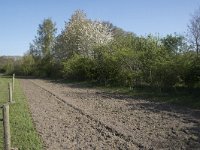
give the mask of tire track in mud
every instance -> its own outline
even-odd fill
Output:
[[[104,123],[99,120],[96,119],[79,108],[69,103],[60,97],[55,93],[54,93],[40,85],[35,82],[30,80],[31,84],[32,83],[41,89],[45,91],[56,98],[55,100],[59,101],[59,102],[63,103],[67,106],[71,107],[83,116],[84,116],[92,122],[95,122],[95,125],[91,124],[89,124],[92,128],[96,130],[100,134],[103,136],[105,136],[107,134],[104,130],[104,129],[108,132],[113,136],[115,136],[121,139],[122,139],[128,143],[130,142],[131,144],[136,146],[135,148],[143,150],[148,149],[150,148],[147,148],[143,145],[140,143],[134,141],[131,135],[128,135],[128,136],[123,133],[122,133],[114,128]]]

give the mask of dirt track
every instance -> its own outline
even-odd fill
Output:
[[[82,88],[75,84],[64,84],[56,83],[45,80],[40,80],[36,79],[32,80],[28,79],[21,79],[21,84],[28,99],[31,113],[37,129],[43,140],[45,145],[45,149],[57,150],[68,149],[129,149],[133,150],[142,149],[200,149],[200,112],[198,111],[172,106],[165,104],[149,102],[144,100],[140,100],[120,95],[108,94],[95,89],[86,88]]]

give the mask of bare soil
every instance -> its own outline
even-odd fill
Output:
[[[174,150],[185,149],[192,149],[196,150],[200,149],[200,111],[182,107],[173,106],[168,104],[152,102],[140,99],[135,99],[131,97],[115,94],[109,94],[96,89],[82,87],[77,84],[65,84],[53,82],[49,80],[29,79],[20,79],[25,95],[27,96],[31,114],[38,132],[41,136],[45,146],[44,149],[53,150],[80,149],[104,149],[108,150],[115,149],[128,149],[132,150],[143,149],[170,149]]]

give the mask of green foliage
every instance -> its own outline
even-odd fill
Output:
[[[52,75],[54,69],[52,68],[53,64],[52,55],[53,55],[53,51],[55,44],[55,38],[56,31],[55,24],[52,20],[48,18],[49,19],[44,19],[44,20],[41,25],[40,23],[37,31],[37,35],[34,41],[33,40],[33,44],[30,44],[29,53],[28,51],[28,56],[24,57],[23,63],[22,66],[22,74],[27,75],[34,75],[44,77],[48,76],[48,77]],[[28,63],[25,62],[28,61]]]
[[[96,63],[95,70],[95,79],[98,83],[106,85],[113,84],[117,84],[118,80],[119,82],[120,67],[117,56],[111,52],[108,52],[107,49],[109,47],[100,47],[94,51],[96,51],[95,65]]]
[[[93,70],[92,70],[94,67],[94,61],[92,59],[88,58],[78,55],[73,55],[75,56],[65,61],[63,61],[63,67],[64,65],[63,72],[63,76],[68,79],[79,80],[88,80],[93,78]]]
[[[35,51],[36,50],[39,54],[37,55],[41,55],[42,58],[47,57],[48,57],[52,54],[52,50],[55,43],[55,34],[57,29],[55,28],[55,24],[52,20],[48,18],[49,19],[44,19],[44,20],[41,25],[40,23],[39,25],[36,38],[34,41],[34,45],[32,45],[36,47]]]
[[[27,55],[23,57],[22,60],[21,69],[21,73],[24,75],[33,75],[33,74],[35,70],[35,61],[32,55]]]
[[[190,62],[187,67],[186,69],[185,78],[185,84],[189,87],[199,87],[200,85],[200,58],[198,57],[197,57],[192,60],[190,60]]]
[[[3,58],[2,62],[0,62],[1,63],[1,67],[0,68],[2,69],[0,69],[2,73],[7,74],[5,75],[9,75],[13,73],[14,71],[15,65],[17,65],[16,61],[12,58]]]
[[[183,36],[173,35],[175,36],[171,35],[167,35],[167,36],[161,39],[161,41],[165,49],[168,53],[169,54],[171,55],[176,54],[181,51],[182,51],[186,43],[184,43],[184,38]]]
[[[174,60],[163,60],[155,64],[155,66],[153,70],[152,71],[153,74],[152,75],[154,84],[157,86],[164,87],[173,87],[179,80],[179,76],[178,67],[176,63],[175,64]]]
[[[13,73],[14,71],[14,63],[12,61],[8,61],[6,65],[5,65],[3,69],[5,70],[5,74],[9,75]]]
[[[46,19],[39,25],[37,37],[30,46],[29,55],[24,56],[21,62],[21,67],[14,65],[15,70],[25,75],[34,75],[42,77],[63,77],[72,80],[90,80],[104,85],[129,86],[127,87],[148,86],[157,87],[161,89],[168,88],[187,87],[194,88],[200,86],[199,79],[199,64],[200,66],[199,58],[195,55],[194,50],[190,51],[189,46],[190,47],[183,36],[175,34],[160,38],[150,35],[140,37],[132,33],[124,31],[108,22],[104,22],[94,21],[87,19],[86,14],[82,11],[78,10],[72,15],[70,20],[65,25],[64,29],[56,38],[55,33],[55,24],[50,19]],[[12,65],[8,63],[4,69],[8,72],[13,72]]]
[[[97,46],[94,50],[94,57],[85,57],[80,54],[73,57],[64,62],[64,67],[63,67],[66,78],[82,80],[92,80],[98,83],[106,85],[113,85],[130,86],[130,87],[146,85],[154,86],[162,88],[168,88],[180,86],[196,87],[199,86],[199,74],[198,67],[199,62],[195,61],[193,53],[191,51],[191,58],[189,55],[184,49],[182,40],[184,39],[176,35],[174,36],[170,35],[160,40],[157,38],[150,35],[146,37],[139,37],[133,34],[129,33],[123,33],[116,36],[112,42],[104,46]],[[173,46],[169,47],[170,43]]]

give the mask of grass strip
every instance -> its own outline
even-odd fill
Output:
[[[23,92],[20,86],[19,80],[15,80],[15,90],[13,95],[13,99],[15,103],[10,105],[10,117],[11,137],[11,143],[12,147],[17,148],[20,150],[41,150],[43,146],[42,142],[35,129],[34,126],[29,110],[26,97],[25,97]],[[0,106],[8,101],[8,82],[12,82],[11,78],[5,77],[0,77]],[[0,137],[0,149],[3,149],[3,131],[2,120],[1,122],[0,129],[0,133],[2,133]],[[1,110],[0,117],[1,119],[2,117],[2,112]]]

